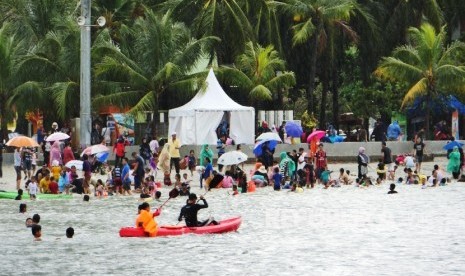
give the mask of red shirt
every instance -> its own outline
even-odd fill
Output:
[[[315,155],[316,163],[316,168],[325,168],[327,164],[326,153],[324,150],[318,150]]]
[[[51,194],[58,194],[58,186],[57,182],[53,181],[49,183],[49,190]]]
[[[125,154],[125,143],[123,142],[117,142],[114,146],[114,150],[116,155],[120,157],[123,157]]]

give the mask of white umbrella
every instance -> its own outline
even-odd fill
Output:
[[[66,167],[71,169],[72,166],[75,166],[77,170],[82,170],[83,168],[83,161],[79,160],[72,160],[68,162],[65,165]]]
[[[238,151],[230,151],[220,156],[220,157],[218,160],[218,164],[225,165],[236,165],[246,161],[247,160],[247,156],[245,153]]]
[[[57,141],[69,139],[71,137],[67,134],[62,132],[55,132],[46,138],[46,141],[50,141],[49,142],[53,141]]]
[[[85,155],[83,154],[92,155],[104,152],[108,152],[110,151],[108,147],[104,145],[100,144],[98,144],[86,148],[81,154],[81,156]]]
[[[282,142],[282,141],[278,134],[273,132],[265,132],[267,133],[263,133],[256,138],[256,141],[266,140],[269,141],[275,141]]]

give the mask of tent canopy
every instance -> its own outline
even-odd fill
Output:
[[[182,144],[191,144],[195,145],[210,144],[216,144],[218,138],[216,134],[216,129],[224,116],[224,112],[230,112],[230,136],[237,143],[241,143],[254,144],[254,131],[255,111],[253,107],[249,107],[243,106],[233,101],[224,91],[218,81],[212,69],[210,69],[204,88],[200,90],[192,100],[180,107],[169,110],[169,134],[176,132]]]

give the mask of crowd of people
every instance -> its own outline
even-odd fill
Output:
[[[287,190],[298,193],[321,185],[324,189],[337,188],[343,185],[352,185],[366,188],[370,186],[390,182],[388,194],[396,194],[396,184],[419,184],[423,188],[447,185],[452,179],[447,177],[446,170],[455,179],[459,178],[464,158],[462,148],[454,147],[448,154],[448,164],[445,171],[436,164],[430,175],[422,171],[422,164],[426,148],[422,135],[418,134],[413,144],[412,152],[394,158],[391,150],[383,140],[380,144],[381,157],[375,169],[370,166],[371,161],[364,148],[360,147],[356,156],[358,168],[355,174],[341,167],[338,173],[329,170],[327,155],[322,142],[317,142],[315,147],[310,144],[308,152],[303,148],[280,153],[278,162],[273,158],[274,150],[269,143],[262,143],[262,152],[250,173],[245,171],[242,163],[225,167],[217,163],[217,170],[213,165],[214,153],[209,145],[203,145],[198,157],[192,149],[187,156],[182,157],[180,153],[181,143],[174,131],[162,148],[156,139],[143,139],[138,152],[131,152],[131,160],[126,155],[126,148],[130,143],[121,135],[112,148],[116,158],[113,166],[105,165],[106,180],[92,178],[94,172],[101,172],[94,155],[83,154],[81,158],[82,164],[82,174],[80,175],[75,165],[68,167],[64,165],[75,158],[68,141],[43,142],[44,164],[37,170],[38,151],[33,148],[16,148],[14,155],[18,195],[16,200],[23,200],[24,192],[20,180],[26,180],[24,187],[30,199],[35,200],[38,193],[65,194],[73,193],[85,194],[84,201],[89,201],[89,193],[99,197],[119,194],[123,195],[140,194],[140,199],[145,202],[139,206],[139,213],[136,225],[144,228],[149,236],[156,235],[157,224],[153,218],[160,214],[161,209],[150,215],[150,208],[145,199],[161,200],[161,193],[159,189],[162,185],[174,188],[180,196],[186,196],[187,205],[182,209],[179,219],[185,219],[188,226],[200,226],[217,222],[211,221],[197,221],[197,211],[208,206],[204,198],[200,198],[204,204],[198,204],[196,195],[190,191],[194,182],[192,178],[196,171],[199,175],[199,187],[208,190],[212,188],[230,188],[234,197],[242,193],[255,192],[257,188],[270,187],[276,191]],[[227,135],[220,134],[216,147],[219,159],[226,151]],[[41,234],[40,225],[32,219],[27,218],[26,224],[31,226],[34,237],[39,241]],[[163,174],[163,182],[157,181],[158,170]],[[26,206],[23,202],[20,207],[20,212],[25,213]],[[398,172],[399,166],[404,166],[404,174]],[[377,173],[375,178],[369,175],[370,170]],[[266,124],[262,124],[263,131],[268,131]],[[48,144],[50,146],[49,153],[44,155]],[[240,143],[235,151],[241,151]],[[175,179],[171,179],[173,169]]]

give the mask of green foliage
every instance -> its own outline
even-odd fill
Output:
[[[313,113],[309,115],[307,111],[305,111],[300,118],[302,126],[306,129],[312,129],[318,126],[318,122]]]
[[[229,93],[258,107],[268,106],[275,108],[282,105],[294,109],[297,116],[307,110],[319,115],[323,124],[327,115],[351,111],[360,117],[376,116],[400,109],[401,103],[407,105],[420,95],[451,93],[465,100],[464,68],[465,56],[463,43],[451,41],[454,29],[465,16],[462,0],[198,0],[92,0],[92,21],[99,16],[104,16],[108,24],[104,28],[92,28],[92,90],[94,110],[103,104],[129,108],[133,112],[157,109],[162,105],[164,109],[189,97],[199,88],[206,74],[198,66],[200,59],[211,64],[218,62],[218,76]],[[80,12],[79,1],[51,0],[0,0],[0,105],[5,119],[13,105],[21,113],[38,107],[46,112],[46,116],[65,120],[79,115],[80,61],[80,30],[75,21]],[[382,78],[382,82],[371,74],[378,67],[375,74]]]
[[[130,109],[133,114],[143,111],[158,110],[159,98],[162,96],[169,97],[170,93],[183,91],[185,95],[191,95],[198,87],[198,81],[197,76],[189,74],[204,52],[208,52],[218,39],[214,37],[204,37],[198,40],[192,39],[189,31],[184,24],[173,22],[169,12],[162,16],[157,15],[151,11],[146,11],[145,18],[138,18],[130,32],[123,39],[124,43],[134,43],[132,48],[120,48],[109,42],[103,44],[96,49],[97,53],[105,55],[101,62],[97,64],[95,72],[98,81],[107,85],[108,90],[93,99],[93,106],[112,105]]]
[[[258,101],[270,101],[273,97],[272,95],[279,89],[287,89],[295,85],[295,78],[293,72],[285,71],[285,64],[284,60],[280,58],[278,53],[271,44],[264,48],[251,42],[247,42],[245,48],[245,52],[236,58],[236,62],[234,67],[222,67],[219,71],[219,77],[228,85],[232,85],[237,86],[246,93],[251,102]]]

